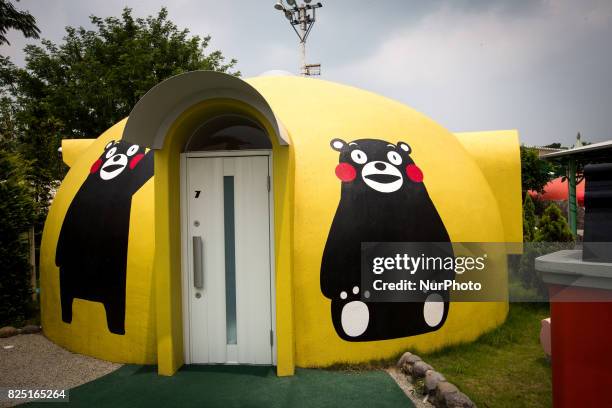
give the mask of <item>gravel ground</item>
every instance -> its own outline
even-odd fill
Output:
[[[118,369],[121,365],[70,352],[53,343],[41,334],[30,334],[28,335],[19,335],[7,338],[0,338],[0,388],[61,389],[68,389],[93,380]],[[17,404],[0,400],[0,407],[9,407]]]
[[[398,385],[411,400],[417,408],[431,408],[435,407],[431,403],[423,401],[424,397],[422,398],[416,394],[414,387],[408,380],[405,374],[404,374],[396,367],[391,367],[386,369],[389,375],[395,380]]]

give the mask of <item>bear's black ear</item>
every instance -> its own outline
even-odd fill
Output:
[[[334,150],[339,151],[346,147],[346,142],[340,139],[336,138],[335,138],[331,140],[330,145]]]
[[[397,145],[400,149],[408,153],[409,155],[411,152],[411,147],[407,144],[403,142],[398,142]]]

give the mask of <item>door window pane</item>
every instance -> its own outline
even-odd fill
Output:
[[[271,143],[266,133],[260,125],[254,121],[243,116],[229,114],[216,117],[206,122],[195,131],[188,142],[185,151],[239,150],[252,149],[272,149]]]
[[[225,258],[225,281],[226,315],[227,345],[237,345],[236,301],[235,240],[235,225],[234,202],[234,176],[224,176],[224,214]]]

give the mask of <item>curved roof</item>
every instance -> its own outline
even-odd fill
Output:
[[[270,123],[279,139],[279,145],[288,145],[288,138],[285,130],[262,95],[248,83],[234,76],[212,71],[192,71],[169,78],[150,89],[137,103],[131,111],[122,136],[127,141],[154,149],[161,149],[169,129],[176,119],[186,110],[197,103],[208,99],[219,98],[235,99],[247,103],[262,114]]]

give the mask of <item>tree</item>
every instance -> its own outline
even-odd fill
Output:
[[[205,52],[211,37],[190,36],[187,29],[180,29],[168,19],[167,10],[163,7],[157,15],[144,18],[133,18],[131,9],[125,8],[120,18],[89,17],[95,29],[66,27],[66,35],[60,45],[44,39],[41,46],[29,45],[25,48],[26,68],[17,68],[7,59],[0,61],[0,84],[5,94],[11,95],[16,126],[13,136],[23,157],[33,160],[34,180],[38,202],[47,203],[54,181],[63,178],[65,168],[57,151],[63,138],[94,138],[118,121],[127,116],[134,105],[150,88],[168,77],[192,70],[213,70],[239,75],[238,71],[232,71],[237,61],[233,59],[227,62],[220,51]]]
[[[0,154],[0,218],[3,222],[0,222],[0,326],[22,321],[28,317],[30,288],[30,265],[28,261],[28,244],[22,235],[32,223],[35,216],[35,208],[26,174],[27,164],[18,154],[1,149]]]
[[[574,237],[569,228],[569,226],[566,220],[558,206],[554,204],[550,204],[544,212],[538,223],[534,241],[539,242],[574,242]]]
[[[528,190],[532,190],[540,193],[544,191],[544,186],[551,180],[555,172],[555,167],[549,162],[539,159],[537,151],[535,149],[522,146],[520,147],[521,163],[521,171],[522,191],[524,196]]]
[[[23,234],[34,222],[36,211],[35,201],[32,195],[31,184],[28,179],[29,162],[25,160],[15,151],[16,146],[14,136],[17,132],[15,120],[16,105],[12,94],[14,77],[12,73],[14,67],[8,58],[0,56],[0,220],[0,292],[0,326],[23,322],[30,314],[30,265],[28,261],[29,249],[28,243]],[[10,1],[0,0],[0,44],[10,44],[5,35],[10,28],[20,30],[25,37],[38,38],[39,30],[35,23],[34,17],[27,12],[17,11]]]
[[[6,87],[1,85],[9,82],[0,76],[0,149],[5,150],[15,147],[15,139],[14,135],[17,133],[15,120],[16,106],[12,97],[6,91]],[[7,58],[0,56],[0,74],[2,71],[2,67],[10,63]]]
[[[33,112],[56,118],[61,125],[62,138],[95,137],[118,121],[126,117],[139,99],[153,86],[169,77],[192,70],[210,70],[229,72],[237,62],[232,59],[227,63],[219,50],[204,54],[211,37],[190,37],[187,29],[179,30],[176,25],[167,19],[167,10],[163,7],[156,17],[134,19],[130,8],[125,8],[120,18],[109,18],[90,17],[94,30],[69,27],[63,44],[57,45],[45,39],[42,47],[30,45],[25,48],[27,67],[20,77],[19,88],[21,98],[36,98],[38,102],[36,106],[29,107]]]
[[[526,193],[525,198],[523,205],[523,242],[529,242],[533,241],[535,232],[536,223],[535,206],[533,201],[530,195]]]
[[[28,11],[18,11],[14,6],[11,1],[4,0],[0,0],[0,45],[6,44],[11,45],[6,36],[9,29],[15,29],[21,31],[26,38],[39,38],[40,31],[36,24],[35,18]]]

